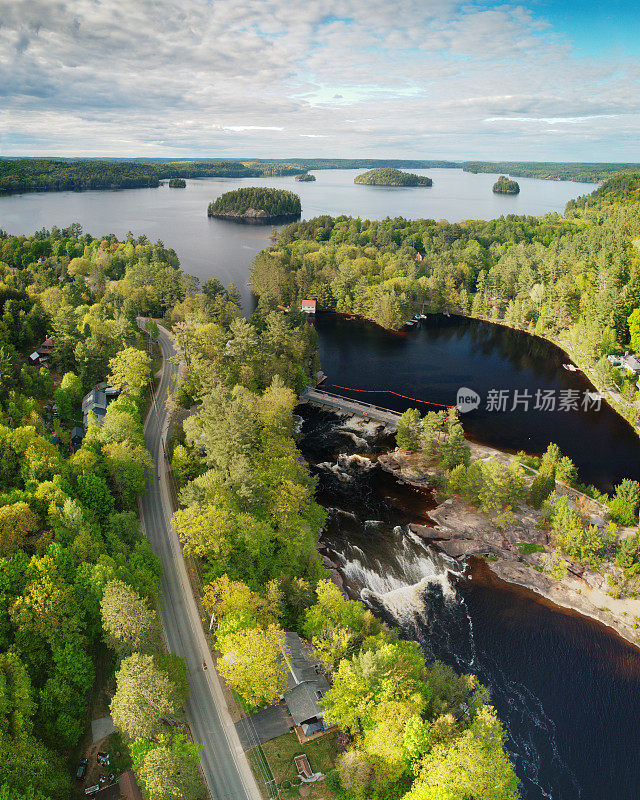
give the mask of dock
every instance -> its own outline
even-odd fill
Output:
[[[311,387],[307,387],[300,395],[300,402],[308,402],[342,412],[396,427],[402,414],[376,405],[364,403],[336,394]]]

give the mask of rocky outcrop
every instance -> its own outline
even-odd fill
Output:
[[[214,212],[209,215],[216,218],[229,219],[235,221],[239,221],[259,223],[267,223],[277,221],[292,221],[299,218],[299,213],[291,214],[272,215],[263,209],[248,208],[244,213],[234,212],[235,211]]]

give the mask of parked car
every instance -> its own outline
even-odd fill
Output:
[[[86,775],[88,764],[88,758],[82,758],[79,762],[76,773],[76,778],[79,780],[83,780]]]

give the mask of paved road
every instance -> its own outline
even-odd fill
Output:
[[[165,407],[167,392],[178,372],[178,367],[168,360],[175,354],[171,336],[161,327],[159,339],[164,361],[162,377],[145,426],[145,444],[156,462],[159,480],[154,473],[141,503],[141,514],[145,533],[155,553],[161,557],[164,572],[162,584],[163,596],[162,620],[168,648],[186,661],[191,689],[186,708],[187,716],[194,739],[203,746],[201,766],[213,800],[261,800],[261,796],[228,711],[203,632],[201,619],[194,600],[177,536],[170,521],[172,510],[167,486],[163,444],[169,422]],[[208,668],[202,669],[205,660]]]

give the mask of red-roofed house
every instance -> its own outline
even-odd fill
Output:
[[[314,299],[303,299],[301,302],[301,309],[304,313],[311,314],[316,314],[316,309],[317,301]]]

